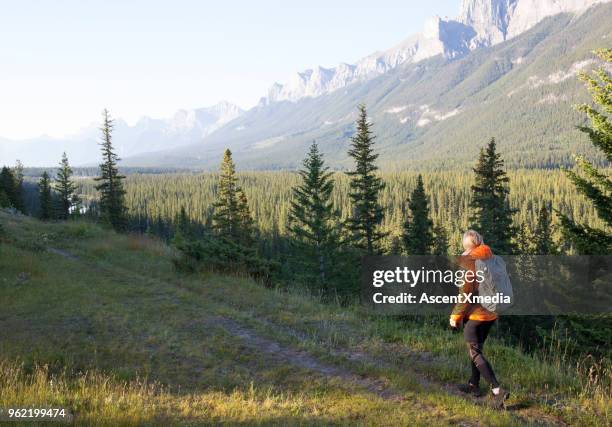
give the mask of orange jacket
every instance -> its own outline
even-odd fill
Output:
[[[497,314],[487,310],[479,304],[457,303],[452,311],[451,318],[458,322],[463,319],[482,321],[489,321],[497,319]],[[458,257],[459,264],[467,270],[471,270],[476,275],[475,261],[479,259],[487,259],[494,256],[489,246],[482,244],[471,250],[468,255]],[[459,293],[478,295],[478,284],[476,280],[466,280]]]

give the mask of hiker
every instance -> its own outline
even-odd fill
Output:
[[[472,375],[467,384],[460,384],[459,389],[463,392],[476,396],[480,396],[479,382],[481,375],[490,384],[492,391],[491,397],[493,406],[500,409],[504,407],[505,400],[509,397],[509,393],[500,386],[491,366],[483,354],[483,346],[491,328],[497,319],[497,314],[484,308],[480,304],[458,303],[454,308],[450,317],[450,326],[454,329],[459,329],[462,324],[464,328],[464,338],[467,345],[471,364]],[[481,235],[473,230],[468,230],[463,237],[463,246],[465,251],[459,259],[459,264],[467,270],[471,270],[475,278],[476,271],[475,264],[476,260],[492,258],[493,254],[489,246],[484,243]],[[478,282],[474,280],[466,280],[459,293],[478,295]]]

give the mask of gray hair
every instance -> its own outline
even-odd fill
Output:
[[[483,239],[482,237],[477,231],[473,230],[469,230],[464,233],[463,238],[463,239],[467,238],[471,238],[470,239],[475,246],[479,246],[483,243]]]

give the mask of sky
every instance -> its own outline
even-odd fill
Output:
[[[460,0],[367,0],[310,0],[306,2],[271,0],[233,0],[213,1],[181,0],[96,0],[0,0],[0,138],[23,139],[43,135],[62,137],[99,120],[102,108],[108,108],[113,115],[134,124],[142,115],[156,118],[171,117],[176,110],[211,106],[222,100],[233,102],[246,109],[255,105],[275,81],[285,82],[292,73],[317,66],[332,67],[341,62],[351,63],[378,50],[388,49],[410,35],[421,30],[426,19],[434,15],[454,17],[459,12]]]

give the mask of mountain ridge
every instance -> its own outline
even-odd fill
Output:
[[[125,157],[177,148],[200,140],[245,112],[240,107],[226,101],[222,101],[210,107],[177,110],[172,117],[159,119],[143,116],[132,126],[119,117],[114,120],[114,143],[118,156]],[[23,140],[12,140],[0,137],[0,157],[19,159],[25,164],[33,166],[47,166],[58,161],[63,151],[67,152],[72,163],[77,165],[93,163],[97,157],[99,138],[99,124],[93,123],[73,134],[62,138],[44,136]]]
[[[585,89],[575,76],[580,71],[588,71],[599,64],[593,60],[592,50],[606,45],[612,36],[608,23],[612,17],[612,4],[599,5],[580,14],[558,14],[548,18],[526,32],[494,46],[475,50],[460,58],[450,60],[440,55],[415,63],[407,63],[375,78],[316,97],[306,97],[295,102],[283,101],[259,105],[205,138],[202,142],[164,153],[163,165],[203,169],[216,169],[223,149],[229,146],[242,169],[296,169],[299,165],[309,143],[316,139],[330,166],[339,169],[350,167],[346,153],[354,127],[356,105],[365,102],[376,133],[381,163],[386,167],[468,167],[489,138],[495,135],[509,165],[515,167],[555,167],[573,164],[573,153],[592,154],[582,135],[574,127],[585,119],[573,109],[572,104],[588,100]],[[125,162],[134,166],[160,166],[160,157],[143,155]]]
[[[376,52],[361,59],[354,64],[341,63],[335,68],[316,67],[294,74],[286,84],[274,83],[268,92],[267,96],[261,100],[263,104],[282,101],[296,101],[305,97],[314,97],[337,90],[355,82],[361,82],[385,73],[396,67],[406,63],[415,63],[441,54],[450,59],[456,58],[476,49],[493,46],[523,33],[547,17],[562,13],[583,11],[596,4],[609,2],[611,0],[462,0],[461,9],[458,19],[449,19],[435,16],[426,21],[422,32],[411,36],[392,48],[381,52]]]
[[[563,27],[547,26],[543,22],[565,20],[568,25],[591,13],[594,6],[609,15],[610,0],[463,0],[457,19],[434,17],[427,21],[423,32],[410,37],[389,50],[372,54],[353,64],[341,64],[334,68],[319,67],[297,73],[288,85],[274,84],[258,105],[247,111],[223,102],[214,107],[177,111],[171,119],[142,118],[133,127],[118,118],[115,141],[118,153],[128,165],[211,167],[222,147],[230,146],[254,168],[296,168],[299,164],[290,145],[302,146],[305,140],[318,139],[330,153],[334,167],[344,167],[346,139],[351,135],[355,104],[365,101],[376,122],[385,127],[381,136],[387,138],[389,147],[401,151],[412,145],[411,152],[431,134],[460,118],[470,117],[471,96],[495,84],[496,80],[528,65],[527,57],[533,45],[562,38]],[[89,126],[76,135],[62,139],[44,137],[16,142],[0,138],[0,155],[4,158],[21,159],[25,164],[49,166],[50,158],[57,158],[66,150],[73,164],[93,164],[97,158],[98,126]],[[516,82],[517,88],[508,90],[508,101],[517,100],[512,95],[524,87],[541,90],[547,86],[543,82],[555,73],[575,75],[578,70],[570,71],[573,66],[589,60],[585,52],[571,64],[558,64],[562,68],[550,69],[547,76],[529,75]],[[568,94],[546,93],[534,101],[543,111],[554,110],[556,114],[562,107],[558,101],[570,99]],[[505,57],[504,48],[519,38],[527,44]],[[448,81],[444,68],[453,76],[454,84],[446,84],[446,94],[438,90],[439,83]],[[598,32],[607,25],[600,22],[599,26],[581,28],[588,33]],[[563,132],[556,139],[568,139],[567,124],[562,123]],[[552,136],[542,137],[541,132],[530,135],[538,141],[545,137],[548,145]],[[562,153],[560,164],[567,163],[568,153]],[[485,55],[497,55],[502,50],[503,61]],[[594,48],[606,43],[601,40],[588,46]],[[540,32],[536,27],[551,28]],[[454,96],[463,89],[464,96]],[[422,79],[430,79],[427,87]],[[565,85],[565,78],[556,83]],[[472,64],[476,59],[482,67]],[[436,80],[429,78],[438,72]],[[443,141],[447,134],[439,134]],[[419,157],[430,157],[419,152]]]

